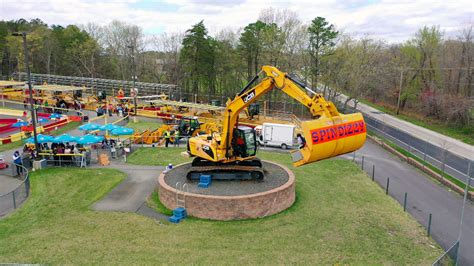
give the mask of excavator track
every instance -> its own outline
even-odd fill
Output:
[[[211,175],[213,180],[253,180],[262,181],[264,177],[264,173],[261,161],[257,159],[225,164],[221,163],[216,163],[203,160],[197,158],[193,161],[191,169],[187,172],[187,180],[199,180],[200,175]]]

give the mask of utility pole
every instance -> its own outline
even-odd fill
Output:
[[[134,91],[134,115],[136,118],[137,112],[137,99],[136,80],[136,73],[135,58],[134,49],[134,45],[129,45],[131,46],[127,46],[131,49],[132,69],[132,78],[133,86],[132,90]]]
[[[36,121],[36,116],[34,104],[32,87],[29,63],[29,56],[27,44],[27,36],[26,32],[18,32],[11,34],[14,36],[22,36],[23,41],[23,45],[25,57],[25,64],[27,76],[29,92],[30,109],[31,113],[33,127],[34,141],[35,148],[38,154],[39,151],[40,153],[40,148],[37,140]]]
[[[397,103],[396,114],[399,115],[400,105],[401,101],[401,97],[403,81],[403,68],[401,68],[400,71],[400,75],[399,90]]]

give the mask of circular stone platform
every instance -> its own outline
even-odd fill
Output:
[[[295,197],[295,178],[293,173],[286,167],[272,162],[263,161],[263,165],[265,177],[263,182],[255,181],[212,181],[210,188],[198,188],[198,181],[187,181],[186,174],[191,165],[190,163],[180,164],[167,173],[161,173],[158,182],[158,191],[160,200],[164,206],[170,209],[176,208],[177,204],[177,192],[180,192],[179,199],[185,198],[185,204],[188,215],[200,218],[219,220],[234,220],[265,217],[282,211],[288,208],[294,203]],[[184,190],[181,186],[186,183]],[[179,181],[178,190],[176,186]]]

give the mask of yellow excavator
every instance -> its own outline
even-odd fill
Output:
[[[195,180],[204,174],[210,174],[214,180],[221,180],[228,179],[235,180],[252,179],[261,180],[265,177],[261,162],[256,156],[257,147],[256,134],[253,128],[238,125],[239,113],[263,95],[272,90],[280,90],[307,107],[312,116],[312,120],[301,122],[299,126],[303,131],[301,148],[291,152],[294,166],[299,166],[320,160],[329,158],[354,151],[362,147],[366,138],[366,126],[361,113],[345,114],[339,113],[333,103],[325,100],[322,96],[312,90],[294,76],[285,73],[272,66],[263,66],[261,71],[240,91],[233,100],[227,103],[222,119],[222,131],[204,135],[200,135],[189,139],[187,153],[195,158],[187,175],[188,180]],[[262,80],[257,85],[252,86],[262,74]],[[304,90],[311,92],[311,98]]]

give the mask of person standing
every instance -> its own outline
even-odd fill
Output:
[[[48,109],[49,105],[49,104],[48,100],[46,100],[44,101],[44,105],[43,109],[45,113],[49,113],[49,107]]]
[[[176,130],[174,136],[174,145],[175,147],[179,147],[180,135],[179,130]]]
[[[19,175],[23,172],[22,169],[22,160],[21,155],[19,151],[15,151],[12,157],[13,159],[13,161],[16,166],[17,175]]]
[[[165,142],[165,147],[167,148],[170,142],[170,139],[171,135],[169,130],[166,130],[164,134]]]

